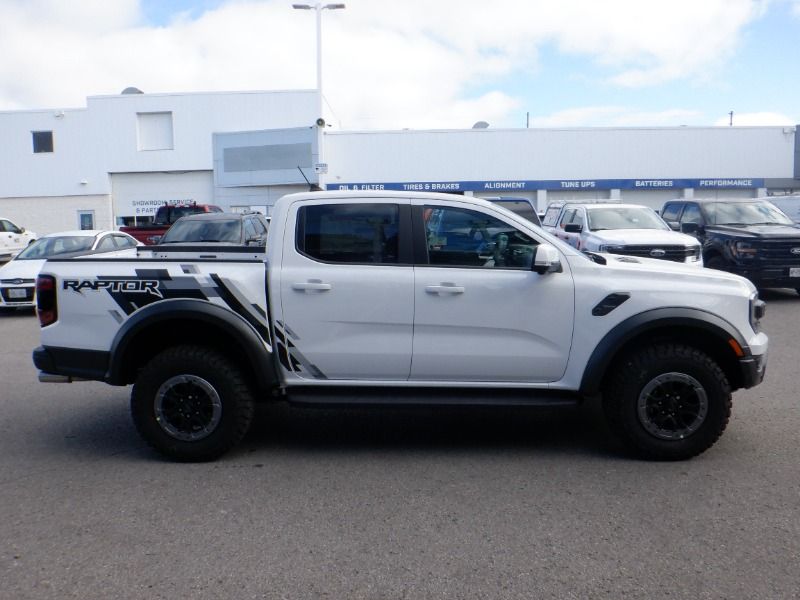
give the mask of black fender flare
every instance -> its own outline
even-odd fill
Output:
[[[222,326],[236,341],[247,357],[253,375],[258,386],[263,389],[270,389],[279,382],[273,355],[265,346],[265,342],[251,324],[246,321],[243,317],[228,309],[204,300],[194,299],[168,299],[147,306],[139,310],[121,326],[114,339],[111,347],[109,368],[106,379],[108,383],[116,385],[125,385],[124,374],[124,358],[131,344],[139,333],[157,323],[183,318]]]
[[[733,338],[742,349],[746,358],[751,356],[750,350],[741,334],[731,323],[715,314],[698,309],[682,307],[674,307],[649,310],[632,316],[621,322],[605,335],[594,349],[585,369],[581,382],[580,391],[583,395],[588,396],[598,393],[606,370],[621,348],[628,342],[646,331],[667,327],[687,327],[696,329],[716,338],[720,344],[730,348],[728,341]]]

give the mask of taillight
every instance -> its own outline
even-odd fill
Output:
[[[36,287],[37,307],[37,312],[41,327],[45,327],[55,322],[58,318],[57,309],[57,302],[55,278],[49,275],[41,275],[37,277]]]

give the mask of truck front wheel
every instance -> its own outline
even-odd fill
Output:
[[[253,418],[254,404],[252,393],[241,371],[223,355],[210,348],[189,345],[170,348],[155,356],[141,371],[134,385],[131,397],[131,411],[134,423],[141,437],[157,451],[171,459],[188,462],[215,460],[238,443],[245,435]]]
[[[731,391],[726,376],[714,360],[702,351],[682,344],[658,344],[628,354],[614,365],[603,394],[604,410],[612,431],[631,449],[642,457],[657,460],[681,460],[691,458],[711,447],[721,435],[729,421],[731,410]]]

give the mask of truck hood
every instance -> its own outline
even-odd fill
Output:
[[[697,239],[688,235],[668,230],[648,229],[622,229],[618,230],[604,230],[590,233],[598,243],[616,245],[674,245],[695,246],[699,245]]]
[[[707,225],[705,230],[740,237],[745,236],[757,239],[790,238],[800,240],[800,226],[796,225],[743,225],[739,226],[725,225]]]
[[[606,260],[606,265],[600,265],[600,269],[606,269],[610,273],[617,272],[620,277],[620,284],[624,286],[623,280],[627,277],[641,275],[644,279],[660,276],[679,286],[678,281],[689,281],[713,285],[716,284],[725,287],[743,287],[748,289],[751,294],[756,290],[755,286],[746,278],[730,273],[718,270],[706,268],[699,268],[694,265],[656,259],[604,253],[595,253]],[[570,257],[570,265],[575,264],[576,258]]]

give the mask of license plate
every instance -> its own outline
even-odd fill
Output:
[[[27,297],[27,290],[21,288],[17,289],[8,289],[8,298],[21,298],[23,299]],[[797,274],[800,276],[800,273]],[[800,271],[800,269],[797,270]]]
[[[800,267],[796,267],[794,268],[790,268],[789,271],[789,276],[794,278],[795,277],[800,277]]]

